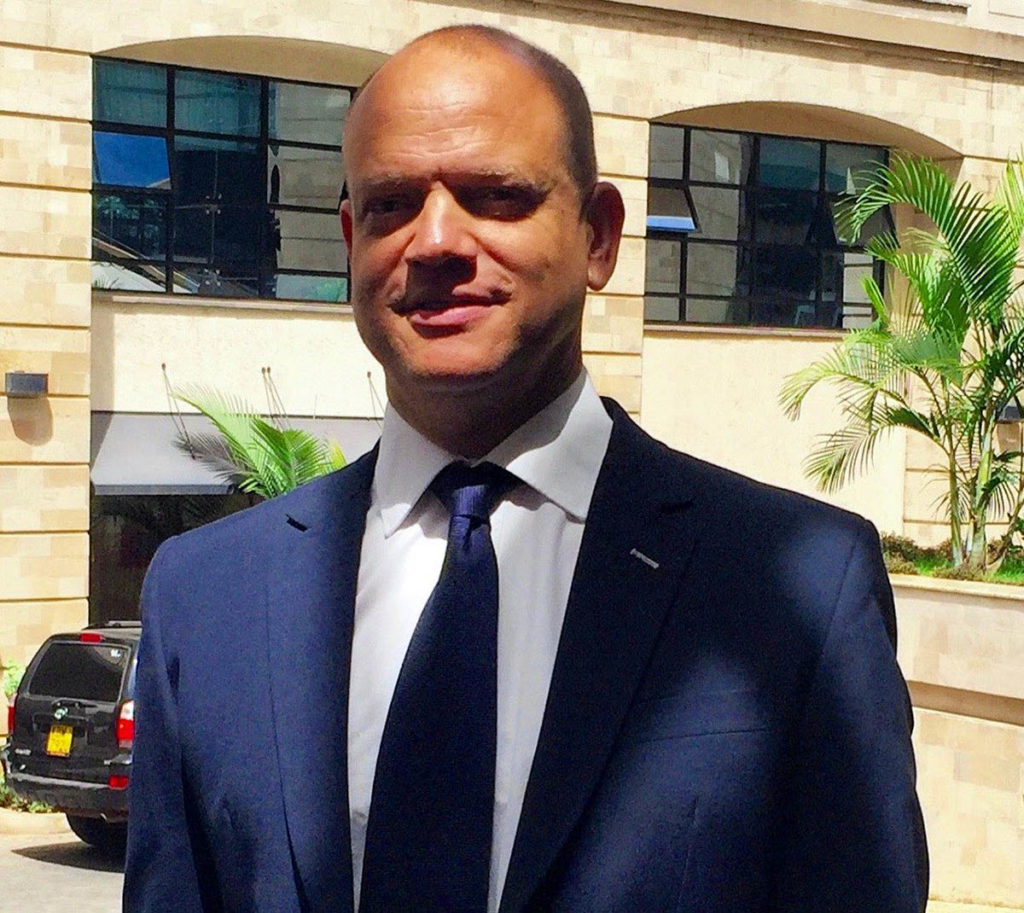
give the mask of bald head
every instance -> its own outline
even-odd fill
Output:
[[[513,63],[527,68],[548,88],[561,113],[566,168],[579,192],[581,202],[585,202],[597,181],[597,169],[591,110],[582,86],[571,70],[551,54],[504,30],[482,25],[459,25],[435,30],[418,37],[401,49],[366,81],[356,94],[349,112],[348,127],[358,129],[359,111],[363,97],[372,93],[375,81],[393,66],[399,66],[409,57],[419,58],[446,54],[473,59],[502,54]]]

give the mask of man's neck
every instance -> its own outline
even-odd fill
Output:
[[[482,391],[464,395],[438,395],[434,397],[404,398],[388,387],[390,403],[408,424],[433,443],[451,453],[469,460],[482,458],[526,422],[562,394],[576,379],[582,369],[582,364],[575,372],[559,379],[558,383],[547,382],[543,388],[498,397]]]

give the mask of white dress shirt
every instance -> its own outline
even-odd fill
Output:
[[[497,911],[511,855],[531,765],[535,753],[565,611],[589,505],[613,426],[588,378],[583,371],[571,387],[483,458],[506,468],[524,482],[497,505],[491,516],[492,537],[499,570],[499,620],[497,660],[497,744],[494,821],[488,911]],[[375,766],[387,714],[405,654],[421,612],[438,579],[446,546],[449,514],[428,488],[435,475],[456,457],[428,441],[389,407],[386,411],[360,559],[350,677],[348,729],[348,778],[356,910],[359,902],[363,857]]]

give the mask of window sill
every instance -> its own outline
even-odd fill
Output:
[[[644,332],[658,335],[695,336],[761,337],[802,339],[806,340],[829,341],[842,339],[848,331],[829,328],[777,327],[730,325],[692,324],[684,323],[672,324],[644,322]]]
[[[316,302],[261,299],[204,297],[194,295],[128,292],[92,289],[92,299],[94,303],[167,306],[204,309],[352,315],[351,303],[321,304]]]

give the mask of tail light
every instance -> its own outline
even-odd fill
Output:
[[[108,779],[108,788],[116,790],[123,790],[128,788],[129,782],[129,777],[121,775],[117,775],[111,774]]]
[[[16,704],[16,695],[12,695],[9,699],[7,713],[7,730],[8,734],[14,734],[15,718],[16,714],[15,710]]]
[[[116,731],[119,748],[129,749],[133,746],[135,724],[134,719],[134,700],[128,700],[122,706],[117,720]]]

